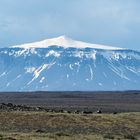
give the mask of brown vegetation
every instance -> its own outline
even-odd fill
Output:
[[[35,134],[37,138],[38,137],[53,137],[50,139],[56,139],[56,137],[60,138],[64,137],[68,139],[69,138],[73,139],[73,137],[77,137],[79,134],[82,140],[85,137],[89,138],[89,139],[96,135],[96,137],[100,137],[100,139],[114,139],[117,137],[123,139],[136,139],[140,138],[140,113],[136,113],[112,114],[99,114],[85,115],[79,114],[57,113],[35,112],[20,112],[15,111],[17,112],[0,112],[0,131],[6,133],[5,136],[8,135],[9,137],[14,134],[16,135],[11,137],[16,139],[16,138],[23,134],[25,137],[25,134],[29,136]]]

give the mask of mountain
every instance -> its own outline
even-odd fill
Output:
[[[101,45],[95,44],[91,44],[79,41],[73,40],[64,36],[59,37],[38,42],[20,45],[14,46],[7,48],[0,48],[0,91],[82,91],[105,90],[140,90],[140,52],[132,50]]]

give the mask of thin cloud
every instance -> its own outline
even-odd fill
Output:
[[[117,0],[103,0],[105,1],[97,0],[73,0],[69,1],[61,0],[29,0],[25,3],[24,1],[14,0],[0,0],[0,37],[1,46],[7,46],[14,45],[20,43],[30,42],[60,35],[65,34],[75,39],[81,40],[93,43],[98,43],[121,47],[132,48],[132,43],[134,49],[139,49],[138,46],[140,46],[139,40],[140,32],[140,11],[139,7],[140,1],[138,0]]]

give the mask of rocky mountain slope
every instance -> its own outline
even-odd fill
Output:
[[[7,48],[0,48],[0,91],[82,91],[105,90],[140,90],[140,52],[132,50],[101,45],[85,43],[80,41],[76,41],[63,36],[57,38],[49,39],[39,42],[14,46]]]

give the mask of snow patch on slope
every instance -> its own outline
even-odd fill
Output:
[[[52,55],[56,57],[60,57],[60,53],[57,52],[53,50],[50,50],[52,51],[48,51],[50,52],[46,54],[46,57],[48,57]]]
[[[26,85],[30,85],[34,80],[38,78],[41,72],[48,67],[48,64],[45,64],[39,67],[39,68],[34,71],[34,76],[33,79]]]

